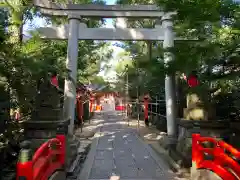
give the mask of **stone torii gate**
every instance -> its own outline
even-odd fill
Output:
[[[65,80],[65,87],[64,91],[65,97],[64,107],[65,117],[72,118],[69,127],[69,135],[73,134],[75,106],[76,89],[75,85],[77,76],[78,40],[148,40],[163,41],[163,48],[167,49],[164,54],[164,61],[166,65],[173,60],[174,56],[171,52],[167,52],[168,48],[173,47],[174,45],[174,40],[185,40],[180,38],[176,38],[173,29],[172,15],[177,14],[174,12],[165,12],[153,5],[111,5],[81,4],[67,4],[63,5],[50,2],[47,0],[34,0],[34,5],[38,7],[45,16],[68,16],[69,24],[58,27],[52,27],[40,28],[38,29],[42,38],[51,39],[68,40],[66,67],[69,71],[69,78]],[[165,86],[167,127],[168,137],[175,139],[177,134],[175,103],[175,93],[174,84],[175,74],[166,74],[165,81]],[[118,18],[116,28],[88,28],[83,22],[82,24],[80,19],[84,17]],[[149,18],[158,19],[160,23],[156,25],[154,29],[131,29],[127,28],[124,18]]]

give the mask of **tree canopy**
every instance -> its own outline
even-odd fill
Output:
[[[155,0],[151,1],[139,0],[119,0],[118,4],[156,4],[166,12],[171,11],[176,11],[177,15],[173,17],[174,23],[174,30],[180,38],[199,39],[196,41],[175,41],[175,46],[171,50],[175,56],[174,61],[167,66],[164,65],[163,56],[163,49],[162,42],[147,41],[135,42],[125,42],[122,46],[126,51],[130,53],[134,66],[128,72],[130,87],[130,92],[139,85],[141,93],[148,92],[154,97],[159,94],[159,98],[164,98],[164,80],[166,72],[175,72],[178,83],[183,92],[187,93],[196,92],[206,103],[210,102],[220,107],[229,106],[236,111],[233,107],[237,107],[240,103],[237,95],[239,90],[240,50],[240,3],[232,0],[214,0],[202,1],[182,0],[178,1],[170,0]],[[157,20],[147,19],[141,20],[131,19],[127,19],[128,27],[137,28],[153,28]],[[192,71],[196,71],[200,82],[200,86],[193,88],[188,88],[186,81],[180,78],[183,73],[188,76]],[[231,99],[228,104],[224,102],[223,97]]]
[[[13,0],[9,1],[7,0],[0,4],[4,7],[0,9],[1,16],[0,19],[1,43],[0,56],[1,60],[0,65],[0,75],[11,96],[13,101],[21,107],[23,112],[29,112],[31,108],[31,102],[36,92],[37,81],[48,73],[54,71],[59,74],[60,84],[63,84],[63,80],[66,76],[66,71],[65,62],[67,55],[67,41],[47,40],[41,40],[36,30],[29,32],[31,34],[31,38],[26,40],[24,34],[23,27],[27,22],[31,22],[34,18],[39,17],[51,24],[57,24],[66,22],[66,19],[62,18],[54,18],[44,17],[36,8],[32,7],[30,1],[18,0]],[[110,44],[106,42],[98,42],[91,40],[87,41],[79,41],[78,71],[77,73],[79,82],[84,83],[89,83],[97,81],[98,77],[97,76],[101,69],[101,62],[108,61],[112,56],[112,51],[109,47]],[[83,19],[90,27],[98,27],[104,24],[104,20],[98,19],[91,20],[89,19]],[[91,1],[83,1],[79,0],[78,3],[92,3]],[[94,2],[95,3],[103,3],[102,1]],[[105,83],[104,80],[98,83]]]

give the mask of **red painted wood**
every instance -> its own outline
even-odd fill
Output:
[[[60,169],[64,169],[66,152],[66,139],[65,135],[57,135],[56,138],[51,139],[46,142],[39,147],[33,156],[33,158],[27,162],[22,163],[20,162],[17,163],[17,177],[16,175],[17,180],[21,177],[21,176],[26,178],[26,180],[47,180],[55,171]]]
[[[221,140],[217,140],[211,137],[201,137],[200,134],[193,134],[192,137],[192,163],[195,164],[196,168],[199,169],[206,169],[210,170],[214,172],[224,180],[237,180],[240,175],[240,164],[236,161],[234,160],[236,159],[240,160],[240,152],[232,146]],[[206,148],[202,146],[203,141],[204,142],[210,142],[213,144],[213,148]],[[212,161],[204,159],[204,154],[208,154],[213,156],[214,157]],[[225,153],[228,152],[228,154]],[[234,157],[235,159],[232,158]]]

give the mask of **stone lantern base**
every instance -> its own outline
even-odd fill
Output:
[[[31,141],[32,146],[33,150],[34,150],[41,146],[41,144],[42,144],[48,140],[56,137],[57,129],[59,125],[60,124],[64,124],[65,134],[67,135],[69,120],[61,121],[44,121],[38,120],[40,121],[33,121],[31,120],[24,123],[25,131],[24,130],[25,139]]]

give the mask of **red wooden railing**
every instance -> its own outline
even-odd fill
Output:
[[[217,140],[211,137],[201,137],[200,134],[193,134],[192,137],[192,166],[196,168],[197,169],[207,169],[214,172],[215,173],[224,180],[235,180],[240,179],[240,164],[235,160],[240,160],[240,152],[236,149],[234,148],[230,145],[221,140]],[[207,148],[203,146],[204,141],[205,142],[209,142],[213,144],[213,148]],[[205,155],[209,155],[213,156],[213,160],[209,160],[205,159]]]
[[[64,170],[66,151],[66,139],[65,135],[57,135],[56,138],[51,139],[46,142],[40,146],[35,153],[32,158],[28,158],[30,151],[29,153],[30,146],[28,147],[24,146],[20,153],[21,158],[17,164],[17,172],[16,179],[19,180],[23,179],[26,180],[46,180],[50,178],[52,174],[58,170]]]

